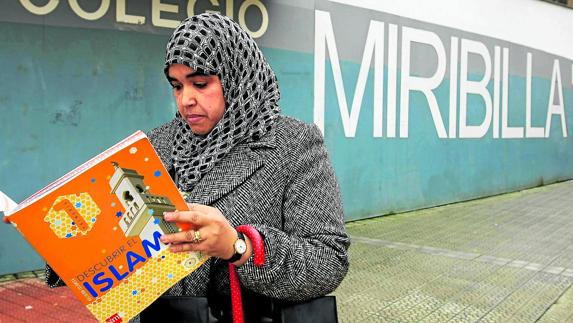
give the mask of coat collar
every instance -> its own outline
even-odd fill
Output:
[[[259,148],[276,148],[276,126],[271,128],[263,137],[256,141],[251,141],[247,143],[248,146],[254,149]]]
[[[230,192],[244,182],[260,168],[264,165],[264,158],[255,150],[267,148],[273,149],[276,147],[275,134],[275,129],[273,128],[263,136],[260,140],[242,143],[238,144],[233,148],[206,174],[202,178],[191,192],[190,197],[192,202],[206,205],[210,205]]]

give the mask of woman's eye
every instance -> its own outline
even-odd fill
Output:
[[[207,83],[205,82],[198,82],[194,83],[194,86],[198,88],[202,88],[206,87]]]

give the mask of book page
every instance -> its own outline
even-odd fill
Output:
[[[8,212],[14,209],[17,205],[14,201],[1,191],[0,192],[0,212]]]

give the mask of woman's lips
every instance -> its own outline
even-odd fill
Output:
[[[204,116],[200,115],[187,115],[186,118],[187,122],[191,124],[200,122],[203,118],[204,120]]]

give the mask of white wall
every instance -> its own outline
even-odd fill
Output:
[[[374,0],[329,0],[335,2],[388,13],[475,33],[508,41],[540,50],[573,60],[573,9],[563,7],[538,0]]]

